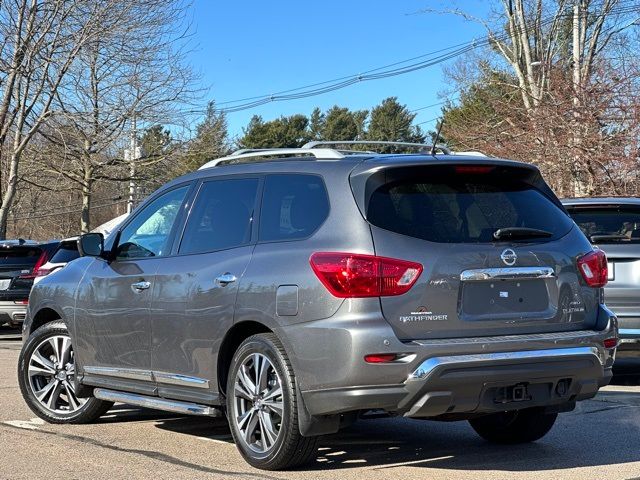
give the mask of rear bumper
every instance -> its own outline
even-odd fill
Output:
[[[0,301],[0,322],[10,322],[16,324],[23,323],[26,317],[27,309],[27,305],[17,304],[13,301]]]
[[[443,415],[478,414],[540,406],[551,407],[591,398],[596,395],[599,388],[609,383],[612,368],[606,368],[603,353],[596,346],[467,355],[432,357],[422,362],[402,385],[394,385],[308,392],[302,394],[309,411],[324,415],[356,409],[381,409],[402,414],[414,418],[428,418]],[[518,385],[526,388],[526,395],[517,401],[504,398],[504,389]]]
[[[14,304],[14,301],[0,301],[0,323],[7,323],[18,324],[23,323],[26,317],[27,305]]]
[[[536,406],[558,406],[593,397],[599,389],[610,381],[616,349],[604,349],[603,340],[617,336],[616,316],[601,305],[601,330],[587,330],[555,333],[448,339],[401,342],[394,336],[388,323],[371,318],[362,320],[330,319],[285,329],[281,338],[286,338],[307,412],[313,416],[332,415],[358,410],[380,409],[413,417],[435,417],[446,414],[464,416]],[[382,352],[403,353],[410,361],[384,364],[366,364],[363,355]],[[521,401],[503,402],[499,400],[501,388],[525,385],[527,394]]]

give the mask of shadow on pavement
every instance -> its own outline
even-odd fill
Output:
[[[399,418],[362,420],[334,435],[328,436],[321,441],[316,462],[302,469],[307,471],[351,469],[364,466],[382,470],[399,466],[423,467],[456,470],[460,469],[493,470],[506,472],[555,470],[603,465],[614,465],[640,461],[640,450],[632,446],[640,443],[640,419],[635,426],[629,425],[629,417],[637,407],[613,402],[603,409],[598,405],[580,406],[570,422],[559,422],[549,436],[537,443],[508,446],[491,445],[478,438],[465,421],[452,423],[411,420]],[[233,443],[226,420],[197,417],[178,417],[158,420],[157,428],[214,441]],[[594,425],[591,414],[608,415],[599,419],[602,425]],[[603,424],[608,425],[606,436],[606,448],[603,447]],[[610,434],[625,428],[625,434]],[[629,394],[621,391],[620,396]]]
[[[0,325],[0,340],[21,340],[21,326],[16,327],[10,326],[7,324],[3,324],[5,325]]]
[[[556,440],[552,440],[553,435],[536,443],[521,445],[491,445],[479,439],[465,422],[449,423],[392,419],[388,420],[362,421],[322,442],[317,461],[311,470],[345,469],[364,466],[382,470],[398,466],[423,467],[454,470],[541,471],[593,466],[622,464],[640,461],[640,450],[622,446],[627,442],[640,442],[640,429],[635,429],[635,440],[630,440],[627,435],[612,441],[613,435],[607,435],[607,447],[602,449],[602,431],[583,427],[578,434],[579,442],[575,442],[575,435],[565,431],[562,425],[556,425]]]

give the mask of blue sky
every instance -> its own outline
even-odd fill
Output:
[[[370,1],[356,0],[327,0],[316,2],[294,1],[235,1],[195,0],[193,6],[194,51],[190,55],[190,62],[200,74],[203,85],[209,88],[206,98],[221,102],[276,92],[364,71],[481,37],[484,32],[480,27],[456,17],[417,12],[426,8],[449,8],[452,4],[425,0]],[[441,66],[437,65],[393,78],[364,82],[330,93],[304,99],[273,103],[228,115],[230,134],[239,136],[253,114],[261,115],[265,120],[296,113],[310,114],[316,105],[324,110],[334,105],[346,106],[352,109],[369,109],[386,97],[396,96],[412,110],[439,102],[438,93],[446,89]],[[487,12],[484,2],[458,1],[457,6],[481,16]],[[441,107],[435,106],[417,111],[416,123],[424,122],[438,116]],[[426,129],[432,128],[434,121],[420,125]]]

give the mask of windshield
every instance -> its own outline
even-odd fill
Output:
[[[567,207],[568,212],[585,235],[593,242],[603,243],[640,242],[640,206],[631,206],[614,205],[612,206],[593,206]]]

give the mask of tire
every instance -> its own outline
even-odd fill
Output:
[[[544,413],[544,409],[536,407],[508,412],[502,412],[484,416],[469,420],[469,422],[478,435],[489,442],[503,444],[515,444],[533,442],[545,436],[552,428],[557,418],[558,413]]]
[[[235,353],[230,366],[227,384],[227,414],[232,434],[237,447],[244,459],[252,466],[265,470],[283,470],[293,468],[307,463],[316,455],[318,437],[303,437],[300,433],[298,422],[298,399],[296,393],[296,379],[292,366],[280,341],[274,334],[265,333],[251,336],[241,344]],[[264,375],[257,375],[256,371],[262,371]],[[256,383],[258,388],[252,388]]]
[[[29,407],[37,416],[50,423],[71,424],[90,423],[108,411],[114,403],[104,401],[91,397],[84,399],[76,396],[74,387],[75,363],[71,341],[66,325],[61,321],[54,321],[39,327],[26,341],[20,353],[18,367],[18,381],[23,398]]]

